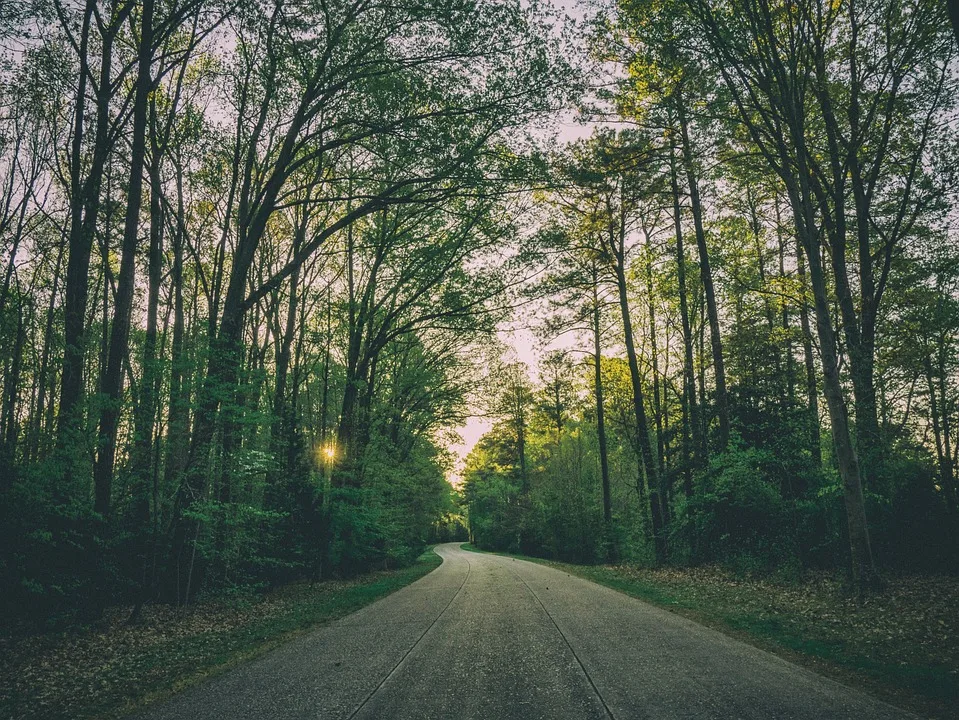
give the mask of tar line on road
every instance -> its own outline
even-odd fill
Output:
[[[142,714],[143,720],[518,720],[609,720],[703,718],[836,718],[882,720],[911,716],[873,698],[676,615],[552,568],[510,558],[464,551],[455,543],[436,547],[445,562],[421,580],[349,616],[304,635],[267,654],[182,693]]]
[[[370,693],[349,717],[350,720],[356,717],[368,703],[371,698],[379,691],[381,687],[395,675],[406,659],[413,652],[423,639],[433,628],[439,620],[446,612],[465,586],[471,570],[471,564],[467,558],[467,572],[459,589],[435,619],[404,655],[392,670]]]
[[[595,693],[598,699],[602,704],[609,718],[615,718],[609,707],[606,703],[586,667],[578,656],[575,650],[563,631],[553,618],[548,609],[536,593],[520,575],[514,573],[519,580],[523,583],[542,608],[544,612],[550,620],[576,660],[582,670],[584,675]]]

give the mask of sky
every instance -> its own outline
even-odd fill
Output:
[[[450,480],[455,484],[459,479],[466,456],[484,434],[492,428],[492,421],[488,418],[474,415],[467,418],[464,424],[456,429],[463,442],[452,444],[449,449],[457,455],[457,463]],[[536,377],[539,354],[542,348],[537,346],[537,342],[530,331],[526,329],[503,329],[498,334],[500,342],[505,346],[513,348],[518,360],[526,364],[530,369],[531,377]]]
[[[519,327],[519,322],[510,327],[505,327],[498,332],[500,342],[506,347],[512,348],[518,361],[525,363],[529,367],[531,379],[537,378],[538,360],[544,349],[571,345],[574,339],[568,338],[550,344],[546,347],[534,337],[529,327]],[[483,435],[492,428],[492,420],[476,415],[467,418],[463,424],[455,429],[463,441],[448,446],[457,457],[457,463],[449,480],[455,484],[459,480],[465,458]],[[592,133],[594,123],[577,122],[570,112],[568,117],[564,117],[556,124],[557,140],[561,145],[586,137]],[[584,18],[583,0],[552,0],[551,4],[578,22]]]
[[[515,359],[526,364],[529,369],[531,379],[535,380],[538,376],[538,361],[546,350],[574,347],[578,338],[569,334],[546,343],[536,338],[527,323],[515,323],[511,326],[502,328],[498,333],[498,338],[503,347],[510,348]],[[463,441],[453,444],[448,447],[457,457],[456,465],[449,480],[455,484],[459,481],[466,456],[484,434],[492,428],[492,422],[489,418],[474,415],[467,418],[463,424],[455,429]]]

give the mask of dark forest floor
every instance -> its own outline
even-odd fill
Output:
[[[888,701],[928,717],[955,718],[959,707],[959,576],[886,576],[883,590],[870,596],[861,604],[848,594],[838,573],[807,573],[801,582],[745,578],[719,567],[645,569],[627,565],[583,566],[526,558],[551,565],[678,613],[850,685],[860,687]]]
[[[440,557],[428,551],[413,566],[399,570],[375,572],[348,580],[290,585],[262,596],[248,595],[199,603],[185,612],[169,606],[146,606],[137,625],[127,625],[131,607],[110,608],[96,627],[45,635],[0,635],[0,719],[7,720],[119,717],[270,649],[311,628],[350,613],[418,579],[441,564]]]

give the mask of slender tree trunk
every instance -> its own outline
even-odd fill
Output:
[[[323,380],[320,415],[321,425],[321,443],[325,448],[328,430],[330,375],[331,347],[332,343],[332,289],[329,285],[327,289],[326,318],[326,330],[324,348],[324,359]]]
[[[514,406],[513,411],[513,423],[516,431],[518,462],[518,467],[521,484],[521,491],[525,496],[529,491],[529,481],[527,469],[526,446],[526,433],[527,429],[525,389],[517,367],[515,378],[515,384],[512,389]]]
[[[659,466],[666,473],[666,454],[663,427],[663,413],[660,383],[659,357],[657,343],[657,334],[652,259],[651,249],[647,248],[647,257],[645,265],[648,316],[649,324],[650,356],[652,369],[653,403],[654,421],[657,437],[657,454]]]
[[[703,215],[698,183],[695,170],[694,159],[683,100],[680,96],[677,105],[678,117],[680,124],[684,165],[686,172],[700,263],[700,274],[704,292],[709,323],[716,389],[716,409],[719,426],[719,448],[724,451],[728,445],[730,432],[728,400],[721,333],[712,272],[703,221]]]
[[[134,419],[136,432],[135,465],[142,470],[148,466],[153,453],[153,438],[156,419],[157,397],[155,393],[158,372],[157,355],[159,320],[159,296],[162,267],[162,240],[164,220],[161,201],[162,192],[158,154],[155,150],[149,171],[151,189],[150,196],[150,239],[148,255],[148,288],[146,326],[142,355],[142,377],[139,397]]]
[[[100,179],[96,177],[92,187],[84,188],[82,179],[84,124],[86,112],[86,94],[89,56],[88,47],[91,21],[97,6],[96,0],[87,0],[84,11],[79,48],[78,89],[76,95],[70,159],[70,225],[68,241],[69,250],[67,268],[64,329],[65,340],[58,419],[58,445],[62,448],[69,447],[67,434],[71,432],[76,421],[74,413],[81,394],[84,350],[83,344],[90,258],[92,249],[92,228],[86,233],[83,222],[85,205],[90,201],[91,190],[99,190]],[[95,156],[92,170],[101,173],[105,157],[99,144],[100,155]],[[109,78],[106,60],[109,56],[110,45],[103,48],[104,56],[100,79]],[[97,116],[97,137],[105,136],[106,117]],[[103,133],[98,131],[103,124]]]
[[[353,439],[355,435],[355,406],[358,395],[357,369],[361,347],[364,319],[362,304],[357,302],[354,263],[355,259],[353,231],[352,226],[347,229],[346,243],[347,247],[346,268],[348,291],[348,335],[344,390],[337,436],[338,451],[344,461],[348,466],[354,457]]]
[[[299,304],[299,268],[291,276],[287,311],[283,331],[280,336],[275,364],[275,383],[273,401],[273,412],[274,416],[271,437],[271,450],[279,473],[274,473],[267,491],[276,498],[280,489],[276,486],[283,482],[283,478],[289,478],[289,474],[292,469],[290,461],[292,449],[295,444],[295,417],[291,402],[287,396],[287,381],[290,365]],[[306,229],[307,217],[304,216],[301,227],[296,229],[292,252],[294,256],[299,248],[302,235]]]
[[[767,288],[767,277],[764,239],[762,233],[762,225],[759,214],[759,200],[756,196],[753,188],[748,185],[745,189],[745,200],[748,212],[748,221],[753,241],[755,253],[756,267],[760,287]],[[775,328],[775,322],[773,312],[769,296],[764,295],[762,299],[767,328],[770,332]],[[778,348],[776,348],[777,352],[776,364],[779,368]]]
[[[142,570],[138,603],[132,616],[136,618],[150,586],[149,534],[152,530],[150,520],[151,498],[157,494],[154,488],[157,469],[154,450],[155,429],[160,383],[157,352],[158,338],[159,295],[162,269],[162,240],[164,220],[161,201],[160,154],[154,142],[153,153],[149,169],[150,189],[150,237],[148,257],[148,278],[147,321],[142,354],[142,376],[138,401],[134,413],[135,436],[133,454],[134,483],[132,488],[133,514],[136,532],[139,536],[136,543]]]
[[[933,368],[931,359],[927,356],[924,361],[930,407],[930,414],[936,447],[937,459],[939,467],[941,486],[946,492],[953,510],[957,507],[954,495],[955,486],[951,455],[948,448],[948,435],[943,432],[939,405],[937,397],[937,390],[933,375]]]
[[[70,159],[70,224],[64,306],[64,350],[57,424],[57,444],[59,449],[73,455],[74,445],[83,429],[83,414],[80,402],[83,392],[84,378],[86,316],[89,282],[89,270],[101,201],[101,190],[106,164],[110,149],[109,142],[112,52],[116,33],[130,8],[112,19],[101,37],[100,68],[97,86],[95,130],[89,168],[84,178],[80,175],[86,157],[83,149],[86,85],[88,72],[88,44],[90,27],[96,8],[96,0],[88,0],[84,12],[83,27],[81,32],[79,80]],[[71,476],[70,461],[65,464],[65,476]],[[105,277],[104,282],[105,293],[108,285]]]
[[[644,467],[647,482],[655,557],[657,562],[663,562],[666,558],[665,530],[661,497],[661,488],[660,475],[650,439],[637,354],[635,347],[628,300],[628,289],[625,272],[625,217],[620,217],[619,246],[611,236],[610,244],[615,256],[614,262],[620,308],[624,327],[625,342],[632,386],[637,442],[641,457],[641,471]],[[638,484],[642,485],[642,478]]]
[[[173,308],[173,323],[170,353],[170,379],[167,424],[166,458],[164,464],[165,483],[169,487],[175,486],[186,464],[186,452],[189,442],[189,390],[185,381],[188,367],[184,344],[185,340],[185,315],[183,295],[183,268],[185,236],[185,214],[182,183],[183,179],[182,166],[177,160],[176,165],[177,211],[176,228],[172,240],[172,262],[170,274],[170,290]]]
[[[795,406],[795,378],[796,374],[795,359],[793,355],[793,336],[790,325],[789,305],[784,297],[780,302],[780,324],[785,340],[785,369],[787,377],[787,395],[785,399],[784,407],[791,409]],[[775,199],[776,234],[778,247],[779,277],[783,280],[786,276],[785,261],[786,255],[786,245],[782,230],[779,200],[778,194]]]
[[[105,517],[110,513],[111,494],[117,437],[121,407],[123,364],[127,359],[135,278],[135,271],[145,158],[149,97],[152,86],[151,69],[153,47],[153,16],[154,0],[144,0],[142,9],[141,32],[138,50],[138,73],[134,102],[130,172],[118,284],[106,371],[100,382],[100,392],[104,398],[99,421],[98,449],[94,472],[94,511]]]
[[[836,297],[842,314],[842,329],[845,336],[854,395],[856,445],[864,483],[874,489],[882,471],[883,457],[875,382],[875,336],[878,301],[870,234],[870,199],[865,183],[857,147],[862,143],[861,114],[859,88],[861,81],[857,67],[858,43],[860,27],[856,6],[853,1],[849,6],[849,79],[851,91],[848,111],[849,135],[843,145],[831,94],[828,88],[827,60],[822,43],[810,44],[815,53],[816,81],[811,87],[822,111],[832,185],[826,189],[819,183],[810,186],[817,192],[822,208],[821,215],[830,240],[828,247],[831,255]],[[858,260],[858,318],[846,260],[848,225],[846,207],[849,194],[856,217],[855,229]],[[878,150],[877,163],[885,156],[885,150]],[[911,180],[907,180],[907,196]]]
[[[959,490],[956,485],[954,468],[955,464],[952,446],[953,442],[951,434],[952,426],[950,415],[950,405],[947,390],[946,379],[950,370],[949,345],[946,336],[940,335],[938,339],[938,373],[937,371],[941,409],[940,415],[943,438],[943,453],[945,458],[952,458],[952,461],[947,463],[943,477],[944,487],[953,500],[952,505],[955,510],[959,510]]]
[[[804,359],[805,365],[808,415],[809,447],[814,464],[818,468],[822,468],[821,432],[819,414],[819,392],[812,343],[812,334],[806,300],[807,285],[804,259],[800,242],[797,237],[796,248],[797,268],[803,297],[799,307],[803,342]]]
[[[214,439],[222,403],[234,404],[243,360],[241,343],[243,315],[239,306],[239,292],[228,293],[217,335],[212,339],[207,368],[207,376],[201,388],[188,459],[175,499],[173,518],[174,529],[173,544],[177,592],[186,589],[177,599],[186,605],[201,585],[205,567],[201,561],[199,569],[196,560],[196,542],[200,535],[202,522],[198,519],[187,521],[183,518],[185,511],[209,492],[209,477],[219,478],[220,465],[213,459]],[[224,434],[221,455],[225,454],[230,432]],[[235,418],[222,418],[222,424],[232,423]],[[222,496],[222,486],[217,488]],[[231,414],[236,408],[230,407]]]
[[[683,343],[683,371],[684,405],[687,415],[684,431],[684,453],[686,461],[686,468],[684,474],[684,490],[687,497],[692,497],[692,467],[700,467],[704,464],[706,448],[702,434],[697,399],[694,360],[694,342],[689,315],[686,279],[686,260],[683,237],[680,198],[674,153],[670,148],[670,174],[676,244],[676,262],[680,315]]]
[[[706,385],[706,368],[707,358],[705,338],[705,331],[708,326],[704,298],[701,289],[696,298],[696,308],[699,322],[696,333],[697,347],[697,379],[700,399],[704,402],[700,405],[701,427],[701,433],[708,452],[707,436],[711,418],[704,400],[707,396]]]
[[[844,488],[844,500],[850,549],[851,570],[853,581],[860,593],[876,583],[876,575],[866,517],[861,475],[855,448],[852,441],[839,370],[838,352],[830,314],[829,298],[821,258],[819,241],[815,229],[815,219],[808,202],[801,200],[809,197],[809,191],[789,186],[790,200],[794,210],[797,234],[802,242],[808,264],[809,274],[815,304],[817,332],[823,369],[824,389],[831,422],[835,451]],[[805,181],[800,167],[800,183]]]
[[[326,316],[326,327],[320,416],[321,428],[321,442],[323,478],[322,494],[317,512],[317,533],[319,548],[316,554],[316,566],[314,570],[314,578],[321,578],[327,571],[329,548],[332,539],[330,530],[331,486],[330,470],[335,458],[336,448],[328,444],[328,422],[330,386],[330,371],[332,336],[332,288],[328,284],[327,289]]]
[[[598,440],[600,458],[604,522],[609,543],[608,559],[613,559],[616,553],[611,536],[612,517],[611,512],[611,491],[609,469],[607,437],[606,436],[602,373],[601,336],[601,322],[598,292],[598,268],[594,258],[592,265],[592,315],[594,374],[594,394],[596,407]]]
[[[17,405],[20,389],[20,380],[26,336],[25,312],[22,300],[17,303],[17,321],[12,352],[4,379],[5,390],[2,409],[0,413],[0,426],[3,430],[0,453],[0,472],[4,477],[0,484],[0,492],[7,490],[12,483],[17,466],[16,453],[20,427],[17,415]]]
[[[60,242],[55,264],[54,275],[46,315],[38,378],[38,396],[35,414],[32,419],[33,425],[27,455],[30,460],[36,460],[42,449],[41,439],[50,430],[49,423],[44,429],[44,413],[48,410],[46,406],[49,381],[48,377],[50,370],[50,354],[53,338],[55,312],[58,305],[58,295],[64,255],[64,245]]]
[[[0,290],[0,317],[2,317],[10,292],[11,283],[16,269],[18,252],[26,230],[26,213],[30,204],[27,199],[33,191],[34,176],[21,191],[27,196],[21,200],[16,222],[10,242],[9,259],[6,265],[2,286]],[[6,212],[13,195],[12,187],[16,173],[11,168],[10,173],[10,181],[6,193],[4,213]],[[22,137],[18,135],[11,156],[15,158],[19,157]],[[4,235],[9,227],[7,222],[0,215],[0,235]]]

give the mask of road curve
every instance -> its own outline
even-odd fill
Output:
[[[455,543],[436,547],[444,562],[439,568],[417,582],[349,616],[307,634],[266,655],[180,694],[139,717],[148,720],[432,719],[523,720],[673,718],[858,718],[874,720],[908,717],[905,713],[765,652],[620,593],[542,565],[462,550]]]

